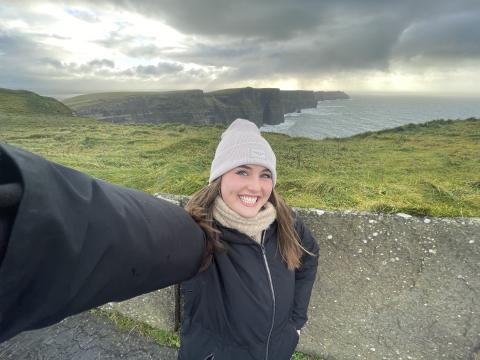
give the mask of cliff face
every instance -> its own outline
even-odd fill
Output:
[[[238,117],[248,119],[260,126],[264,124],[278,124],[283,122],[283,109],[279,89],[256,89],[248,87],[247,88],[229,89],[208,93],[198,90],[162,92],[109,93],[84,95],[65,100],[65,104],[71,107],[80,116],[90,116],[103,120],[118,123],[154,123],[177,122],[189,124],[229,124]]]
[[[317,100],[315,98],[315,93],[312,91],[301,90],[295,91],[286,91],[282,90],[281,92],[280,90],[283,107],[283,114],[296,112],[306,108],[315,108],[317,104]]]
[[[206,95],[213,104],[215,116],[215,122],[219,122],[228,124],[237,118],[243,118],[248,119],[260,126],[264,124],[278,124],[283,122],[283,115],[282,106],[279,89],[272,88],[256,89],[247,86],[247,88],[231,89],[222,90],[208,93]]]
[[[64,103],[74,110],[76,114],[84,116],[91,116],[101,120],[119,123],[154,123],[177,122],[189,124],[230,124],[235,118],[243,118],[248,119],[260,126],[267,124],[275,125],[284,122],[284,114],[297,111],[301,109],[316,107],[317,98],[349,98],[346,94],[339,92],[281,91],[276,88],[247,88],[228,89],[205,93],[201,90],[195,90],[160,92],[134,92],[104,93],[83,95],[64,100]]]

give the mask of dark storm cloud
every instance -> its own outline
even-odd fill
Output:
[[[318,29],[322,25],[328,27],[337,25],[339,21],[346,24],[372,17],[397,16],[403,18],[413,18],[417,16],[432,15],[442,10],[442,3],[449,4],[448,11],[454,11],[458,6],[452,5],[446,0],[422,0],[418,5],[416,0],[404,0],[400,2],[391,0],[338,0],[334,1],[316,0],[261,0],[186,0],[182,1],[172,0],[157,1],[153,0],[141,0],[133,2],[126,0],[113,0],[109,2],[115,6],[140,12],[146,16],[162,20],[178,30],[187,34],[204,35],[210,37],[259,38],[269,41],[276,41],[287,40]],[[459,3],[475,3],[475,0],[465,1],[460,0]]]
[[[199,43],[183,52],[169,55],[180,61],[187,61],[216,66],[228,65],[231,69],[228,73],[228,81],[233,81],[261,76],[267,77],[283,75],[288,76],[307,76],[339,71],[354,71],[358,69],[387,69],[394,45],[405,24],[401,21],[393,19],[372,18],[366,23],[347,26],[338,26],[333,37],[326,29],[309,35],[298,41],[294,40],[283,43],[279,42],[268,44],[251,39],[245,40],[231,41],[223,45]],[[366,42],[371,42],[370,46],[365,46]]]
[[[120,7],[140,12],[144,15],[165,21],[171,26],[185,33],[213,36],[258,37],[273,39],[279,39],[288,38],[307,29],[314,28],[323,14],[316,11],[318,1],[253,1],[234,1],[208,0],[198,1],[194,0],[180,1],[173,0],[157,1],[139,1],[133,2],[126,0],[110,1],[113,6]],[[310,12],[312,6],[316,7]]]
[[[375,69],[380,70],[388,69],[390,63],[397,59],[407,59],[428,54],[438,57],[438,61],[460,58],[477,57],[480,19],[480,2],[476,0],[426,0],[422,1],[348,0],[331,1],[301,0],[295,2],[284,0],[259,1],[253,0],[209,0],[199,1],[193,0],[135,1],[117,0],[114,5],[139,12],[146,16],[160,19],[185,34],[197,36],[188,50],[182,52],[164,53],[153,45],[129,50],[133,56],[169,56],[173,60],[186,60],[206,65],[227,66],[238,69],[238,75],[255,74],[255,67],[261,76],[266,72],[288,74],[321,73],[334,70],[347,71]]]
[[[412,26],[405,30],[395,50],[396,56],[408,59],[419,56],[431,59],[454,58],[475,58],[480,56],[480,27],[478,26],[480,19],[480,10],[475,13],[465,12],[449,15],[448,14],[434,19],[426,19],[420,22],[412,24]]]

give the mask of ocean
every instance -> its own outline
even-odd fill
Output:
[[[398,95],[378,95],[350,94],[351,99],[322,101],[318,102],[317,107],[309,109],[302,109],[300,113],[285,114],[283,123],[276,125],[268,125],[261,127],[262,131],[283,133],[295,137],[306,137],[316,139],[320,139],[328,137],[348,137],[352,135],[369,131],[373,131],[396,127],[410,123],[422,123],[437,119],[464,119],[473,117],[480,118],[480,97],[428,96]]]

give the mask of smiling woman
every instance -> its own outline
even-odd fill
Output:
[[[263,138],[256,125],[246,120],[236,119],[223,134],[212,162],[209,185],[193,195],[186,208],[207,235],[207,250],[200,272],[192,279],[184,283],[182,288],[185,299],[184,320],[182,326],[179,359],[290,359],[298,341],[299,332],[307,320],[307,310],[318,262],[318,246],[309,231],[275,191],[276,175],[276,157],[268,142]]]

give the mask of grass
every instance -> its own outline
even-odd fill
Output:
[[[72,111],[62,103],[55,99],[50,97],[44,97],[29,91],[21,90],[13,90],[0,88],[0,111],[5,112],[21,113],[26,114],[34,112],[38,114],[56,114],[71,115]]]
[[[118,103],[122,103],[128,106],[128,102],[132,99],[145,99],[152,96],[156,101],[160,101],[168,99],[169,103],[173,101],[172,98],[182,98],[189,99],[194,93],[201,93],[201,90],[176,90],[172,91],[164,91],[120,92],[112,92],[94,93],[76,96],[62,101],[69,107],[73,109],[81,109],[85,107],[101,106],[107,103],[111,104]]]
[[[393,213],[400,212],[421,216],[452,216],[480,217],[480,119],[461,120],[439,120],[417,125],[408,125],[389,130],[367,133],[343,139],[314,140],[270,133],[264,133],[277,155],[278,190],[291,206],[320,208],[330,210],[345,210]],[[191,126],[180,124],[146,125],[117,125],[86,118],[67,116],[3,113],[0,106],[0,140],[42,155],[49,159],[113,183],[139,189],[151,193],[159,192],[190,195],[207,183],[211,161],[224,126]]]
[[[139,321],[131,319],[116,311],[110,310],[105,310],[97,308],[89,311],[93,314],[107,319],[110,321],[121,331],[129,334],[134,333],[151,339],[156,343],[162,346],[178,349],[180,345],[180,338],[177,333],[164,330],[157,329],[149,325]],[[322,360],[322,358],[305,354],[299,352],[295,352],[292,358],[294,360]]]

